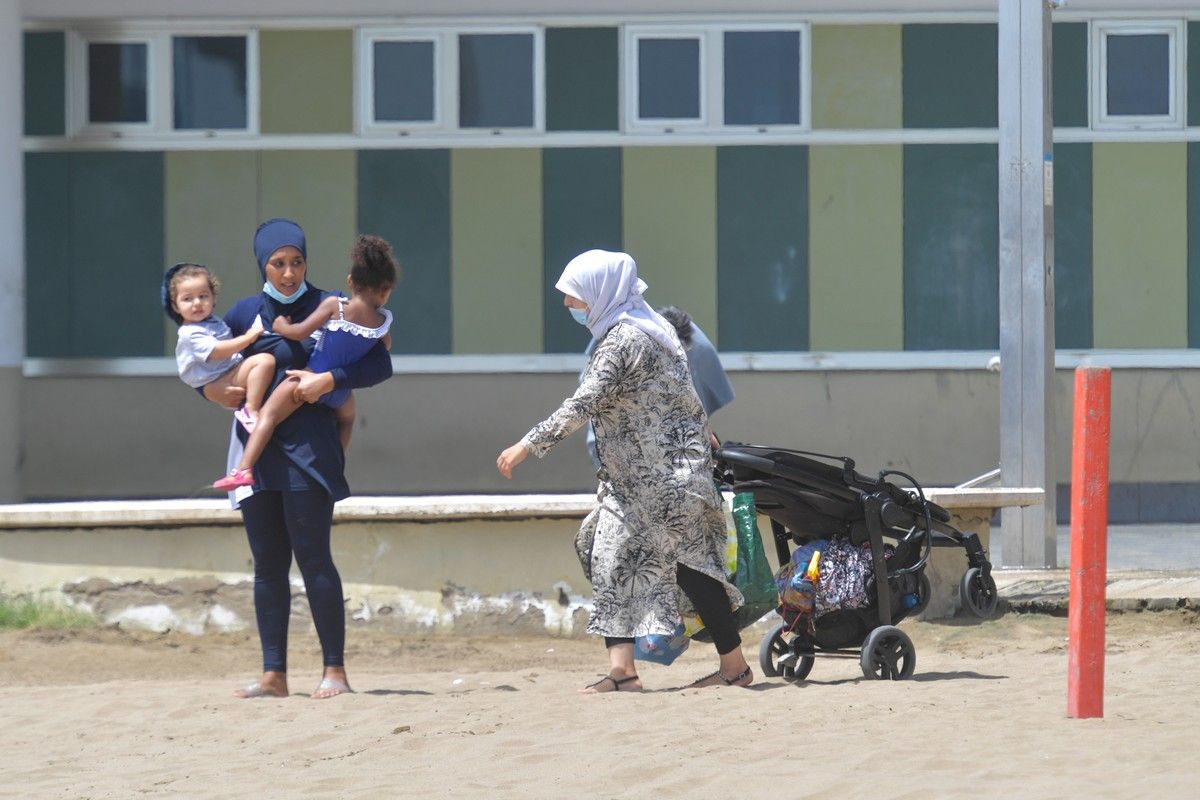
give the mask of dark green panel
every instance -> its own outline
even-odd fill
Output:
[[[24,131],[26,135],[39,135],[60,136],[65,133],[65,38],[63,32],[25,32],[24,37]]]
[[[997,127],[998,110],[997,67],[997,25],[981,24],[912,24],[902,26],[903,123],[905,128]]]
[[[548,28],[545,32],[545,67],[546,129],[550,131],[584,131],[593,130],[614,131],[618,129],[618,82],[619,76],[618,53],[618,33],[616,28]]]
[[[70,313],[62,313],[65,298],[70,296],[70,228],[62,213],[64,198],[68,197],[70,184],[70,155],[66,153],[26,153],[25,158],[25,231],[26,292],[26,352],[31,357],[68,357],[72,355],[70,344]],[[46,313],[51,309],[58,309],[59,313]]]
[[[730,351],[792,351],[809,349],[809,305],[808,148],[804,146],[748,146],[717,148],[717,261],[719,349]]]
[[[1187,90],[1188,115],[1187,124],[1191,126],[1200,125],[1200,22],[1188,22],[1187,27]]]
[[[1092,208],[1092,145],[1088,143],[1054,145],[1054,191],[1055,261],[1055,338],[1057,347],[1067,349],[1090,349],[1093,345],[1093,306],[1092,273],[1093,233]]]
[[[395,317],[392,328],[392,352],[399,354],[445,354],[451,352],[450,201],[449,193],[450,177],[449,150],[364,150],[358,152],[358,228],[360,232],[382,236],[392,244],[402,268],[402,276],[388,304]]]
[[[1187,151],[1187,211],[1188,311],[1187,336],[1189,348],[1200,348],[1200,142],[1188,142]]]
[[[1053,23],[1052,31],[1053,84],[1052,88],[1054,125],[1060,127],[1088,127],[1088,84],[1087,80],[1088,30],[1087,23],[1075,23]]]
[[[86,152],[71,155],[67,222],[70,233],[71,282],[69,311],[72,355],[80,357],[161,356],[163,347],[163,312],[158,298],[164,266],[164,161],[162,152]]]
[[[904,151],[904,338],[906,350],[963,349],[997,349],[999,340],[998,281],[998,181],[996,145],[906,145]]]
[[[590,249],[622,250],[622,213],[621,152],[619,148],[561,148],[543,150],[543,230],[544,318],[543,339],[545,352],[579,353],[591,338],[587,330],[574,321],[562,304],[562,295],[553,287],[566,263],[577,254]]]

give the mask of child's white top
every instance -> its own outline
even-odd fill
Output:
[[[211,316],[200,323],[186,323],[179,326],[176,353],[177,366],[180,377],[185,383],[193,388],[200,388],[217,379],[235,366],[244,357],[239,352],[229,358],[213,361],[206,360],[219,340],[227,340],[231,338],[231,329],[217,316]]]

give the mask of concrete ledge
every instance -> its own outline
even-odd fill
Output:
[[[1110,571],[1106,580],[1106,609],[1113,612],[1166,611],[1178,609],[1200,612],[1200,571],[1131,571]],[[1070,573],[1068,569],[1050,570],[998,570],[994,574],[1002,604],[1010,610],[1066,615],[1068,611]]]

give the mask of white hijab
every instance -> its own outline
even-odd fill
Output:
[[[673,326],[646,303],[642,296],[648,285],[637,277],[636,262],[628,254],[601,250],[589,250],[573,258],[566,266],[556,285],[556,289],[588,304],[587,326],[594,339],[599,340],[618,322],[624,322],[641,329],[669,352],[683,355],[683,350]]]

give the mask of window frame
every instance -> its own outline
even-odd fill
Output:
[[[1186,124],[1186,22],[1180,19],[1115,20],[1090,20],[1089,55],[1089,113],[1092,130],[1182,130]],[[1107,44],[1109,35],[1168,35],[1168,115],[1111,115],[1107,108]]]
[[[197,139],[257,137],[260,133],[259,68],[258,29],[241,26],[208,26],[201,28],[174,27],[166,28],[80,28],[67,31],[66,62],[67,85],[66,136],[82,138],[148,138]],[[175,38],[200,38],[205,37],[245,37],[246,44],[246,128],[176,129],[174,117],[174,75],[173,42]],[[88,45],[106,43],[143,43],[147,45],[147,121],[143,123],[114,123],[92,122],[88,116],[90,77],[88,65]]]
[[[355,33],[355,133],[364,136],[397,136],[452,135],[466,138],[511,135],[537,135],[545,133],[545,26],[528,24],[476,25],[449,26],[360,26]],[[460,102],[459,37],[463,35],[513,35],[532,35],[533,59],[532,91],[533,125],[520,127],[461,127],[459,118]],[[377,121],[374,114],[374,44],[380,41],[434,41],[434,121]]]
[[[777,21],[672,25],[652,24],[627,24],[622,26],[622,132],[631,134],[712,133],[795,133],[811,131],[811,21]],[[799,35],[799,121],[795,124],[750,124],[725,122],[725,33],[794,32]],[[700,42],[700,120],[682,119],[641,118],[639,112],[639,85],[638,42],[644,38],[698,38]]]

